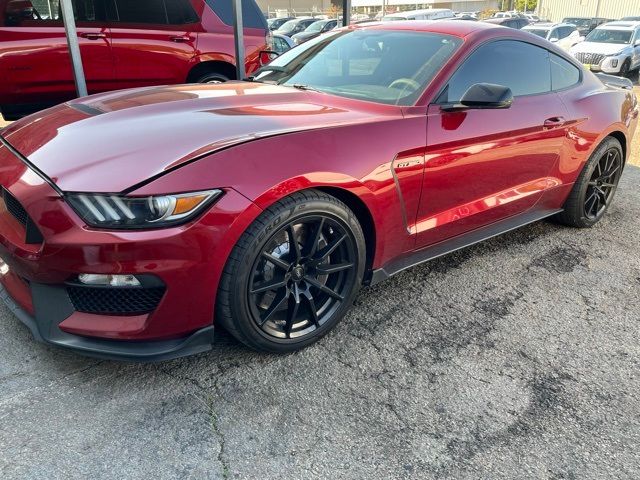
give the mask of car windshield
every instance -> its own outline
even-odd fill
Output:
[[[413,105],[435,75],[462,43],[461,39],[452,36],[425,32],[371,30],[338,31],[318,37],[287,52],[264,67],[254,77],[255,81],[280,84],[303,89],[315,90],[340,96],[387,104],[402,105]]]
[[[591,23],[591,19],[587,18],[565,18],[562,23],[567,23],[575,25],[579,27],[590,27]]]
[[[598,43],[621,44],[628,44],[631,42],[632,32],[627,30],[600,29],[596,29],[587,35],[585,41]]]
[[[279,27],[279,30],[288,31],[286,30],[291,30],[298,24],[300,20],[295,19],[293,20],[289,20]]]
[[[526,29],[524,30],[530,33],[546,39],[549,32],[549,30],[547,29]]]
[[[385,16],[381,19],[384,21],[396,21],[409,20],[409,18],[395,15],[393,16]]]
[[[322,21],[317,21],[311,24],[307,27],[305,31],[308,32],[320,32],[327,22],[326,20],[320,20]]]

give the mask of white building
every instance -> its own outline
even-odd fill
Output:
[[[539,16],[555,21],[560,21],[566,17],[596,17],[612,19],[619,19],[626,16],[640,16],[640,0],[538,0],[538,5],[537,12]]]

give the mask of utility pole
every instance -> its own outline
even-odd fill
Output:
[[[60,3],[68,46],[77,93],[79,97],[88,96],[86,81],[84,73],[75,20],[72,3],[72,0],[61,0]]]
[[[234,40],[236,64],[236,78],[239,80],[243,80],[246,76],[245,54],[244,41],[243,15],[242,10],[242,0],[232,0],[233,13],[234,17]]]
[[[350,24],[350,20],[351,0],[343,0],[343,26],[347,26]]]

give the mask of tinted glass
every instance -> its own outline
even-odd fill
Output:
[[[549,32],[549,30],[545,29],[526,29],[527,32],[546,39]]]
[[[526,43],[515,41],[497,41],[479,47],[454,74],[443,96],[440,101],[444,103],[459,102],[465,92],[473,85],[479,83],[489,83],[505,86],[511,89],[514,96],[528,95],[545,93],[551,90],[549,53],[544,49]]]
[[[590,42],[614,44],[628,44],[631,42],[632,32],[628,30],[616,30],[603,28],[594,30],[586,36],[586,41]]]
[[[256,75],[255,80],[293,86],[302,86],[341,96],[388,104],[403,105],[412,105],[422,93],[427,85],[462,42],[459,38],[424,32],[371,30],[334,31],[309,41],[287,52],[267,65]]]
[[[568,23],[581,27],[590,27],[592,23],[592,20],[588,18],[581,18],[569,17],[562,20],[562,23]]]
[[[577,84],[580,80],[580,70],[574,65],[560,57],[554,54],[550,54],[551,67],[552,85],[553,90],[561,90]]]
[[[62,18],[59,0],[32,0],[31,5],[23,2],[4,2],[0,1],[0,7],[4,8],[4,22],[5,26],[62,26]],[[102,23],[106,22],[105,0],[72,0],[76,22],[81,23],[88,23],[97,22]]]
[[[113,20],[125,23],[165,24],[168,23],[164,2],[163,0],[138,0],[134,1],[128,0],[113,0],[115,3],[117,17]]]
[[[243,20],[243,26],[246,28],[254,28],[267,29],[267,21],[254,0],[242,0]],[[229,0],[206,0],[207,5],[212,9],[222,22],[228,25],[233,25],[233,11],[232,2]]]

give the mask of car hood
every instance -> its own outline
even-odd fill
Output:
[[[62,191],[119,192],[215,151],[252,140],[299,131],[355,123],[375,121],[378,111],[386,110],[379,105],[288,87],[246,82],[229,82],[216,85],[187,85],[138,89],[96,95],[64,104],[15,122],[0,132],[5,140],[55,183]]]
[[[592,53],[608,55],[613,55],[627,48],[629,45],[621,44],[614,44],[591,42],[584,41],[577,44],[572,48],[572,53]]]

